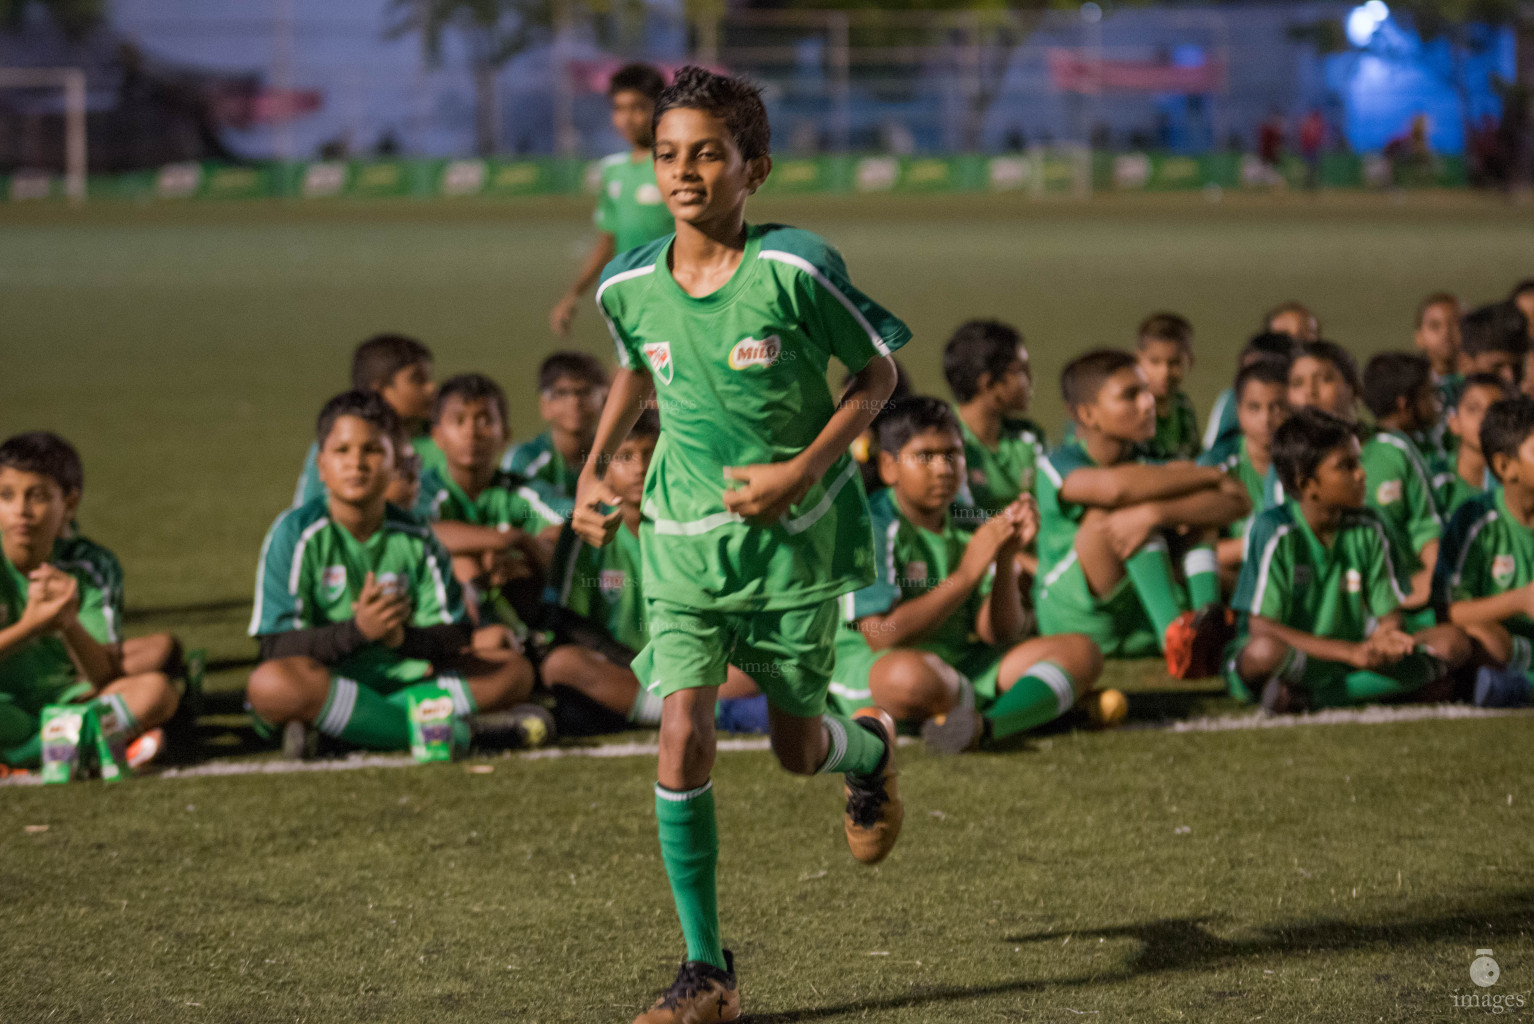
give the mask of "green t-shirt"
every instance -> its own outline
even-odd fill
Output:
[[[1190,399],[1180,390],[1171,395],[1171,404],[1166,417],[1157,412],[1155,437],[1145,445],[1148,455],[1165,460],[1194,459],[1201,451],[1201,442],[1195,410]]]
[[[250,635],[258,636],[331,625],[354,618],[354,605],[370,572],[380,584],[392,584],[411,598],[413,609],[409,624],[419,627],[468,622],[459,584],[453,574],[450,556],[423,520],[390,504],[382,524],[366,541],[360,541],[330,517],[327,498],[321,497],[279,515],[265,538],[259,560]],[[382,644],[368,644],[334,669],[341,673],[393,667],[406,662]]]
[[[849,624],[868,616],[886,614],[902,601],[918,598],[932,590],[955,571],[963,557],[972,533],[957,526],[951,517],[946,517],[941,532],[932,532],[913,523],[902,514],[892,489],[886,488],[869,498],[875,548],[875,583],[843,597],[844,618]],[[991,589],[994,577],[994,566],[963,604],[924,638],[911,646],[934,653],[952,664],[979,640],[974,630],[977,617]]]
[[[1238,405],[1232,388],[1226,388],[1219,393],[1211,410],[1202,441],[1202,447],[1209,451],[1222,441],[1241,435],[1238,415]]]
[[[110,550],[82,536],[57,539],[47,563],[76,578],[79,603],[78,620],[92,638],[103,645],[120,643],[123,606],[123,573],[119,562]],[[51,633],[35,638],[0,659],[0,693],[8,694],[27,710],[35,713],[49,701],[60,685],[72,683],[79,673],[61,636]],[[28,579],[0,550],[0,629],[18,622],[27,607]]]
[[[429,521],[462,522],[504,530],[514,526],[534,535],[550,525],[561,525],[568,515],[555,506],[556,500],[544,490],[512,474],[498,470],[483,491],[474,500],[448,475],[443,475],[434,494],[422,496],[429,506]]]
[[[570,507],[562,509],[566,517],[573,508],[579,469],[570,467],[553,442],[550,432],[546,431],[528,441],[509,448],[502,459],[501,468],[527,481],[543,484],[547,493],[568,502]]]
[[[446,457],[427,433],[412,438],[411,445],[421,459],[419,497],[413,511],[422,516],[430,514],[430,497],[441,490],[442,481],[446,474]],[[318,441],[311,441],[290,508],[297,508],[326,493],[317,469]]]
[[[597,229],[615,236],[616,252],[621,253],[671,234],[675,228],[674,219],[665,204],[655,176],[653,159],[632,160],[630,152],[611,154],[601,161],[600,191],[593,218]]]
[[[1264,508],[1266,495],[1266,475],[1258,473],[1250,460],[1244,435],[1238,434],[1219,440],[1196,460],[1200,466],[1216,466],[1228,476],[1242,482],[1252,504],[1253,512],[1225,529],[1222,535],[1233,538],[1244,536],[1254,518]]]
[[[1037,462],[1045,450],[1043,429],[1031,421],[1023,419],[1004,420],[996,449],[991,449],[960,419],[967,469],[966,479],[957,499],[959,504],[993,513],[1001,511],[1021,494],[1033,492]]]
[[[562,532],[554,555],[550,578],[551,591],[545,599],[601,624],[614,639],[637,652],[648,642],[647,618],[642,591],[641,545],[639,537],[624,525],[617,530],[613,542],[599,549],[588,545],[567,525]]]
[[[1534,530],[1519,523],[1508,511],[1504,492],[1499,488],[1472,498],[1454,514],[1444,536],[1434,576],[1434,604],[1441,614],[1447,614],[1448,606],[1454,602],[1494,596],[1534,583]],[[1534,639],[1534,621],[1523,614],[1503,621],[1511,633]]]
[[[1477,487],[1467,482],[1459,475],[1456,455],[1434,459],[1430,462],[1433,491],[1436,505],[1446,525],[1458,509],[1470,500],[1499,488],[1500,484],[1488,468],[1484,471],[1481,486]]]
[[[770,527],[750,524],[724,507],[725,467],[786,461],[810,445],[831,417],[836,405],[826,377],[832,356],[853,372],[901,347],[911,337],[907,326],[850,285],[841,256],[818,236],[781,225],[751,225],[740,264],[728,282],[707,297],[691,298],[675,281],[668,267],[670,238],[621,255],[606,267],[596,300],[613,333],[621,366],[641,368],[654,380],[662,427],[644,489],[641,540],[646,597],[691,607],[738,611],[806,607],[866,585],[873,578],[873,550],[865,495],[855,460],[843,452],[798,505]]]
[[[1308,634],[1359,643],[1367,637],[1378,619],[1397,610],[1405,600],[1409,583],[1395,559],[1378,513],[1368,507],[1346,512],[1329,548],[1319,540],[1294,501],[1258,515],[1247,537],[1246,554],[1231,607],[1242,615],[1242,628],[1246,627],[1246,616],[1259,615]]]
[[[1443,526],[1433,494],[1431,476],[1425,461],[1416,447],[1403,432],[1382,430],[1374,434],[1362,446],[1362,462],[1367,482],[1367,503],[1377,510],[1396,535],[1406,537],[1414,554],[1441,535]]]

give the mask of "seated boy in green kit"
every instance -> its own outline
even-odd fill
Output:
[[[1461,378],[1455,398],[1446,410],[1445,424],[1448,436],[1452,438],[1451,455],[1433,464],[1433,487],[1436,503],[1446,523],[1461,506],[1498,486],[1481,446],[1480,431],[1486,413],[1495,403],[1517,396],[1516,388],[1498,376],[1484,373]]]
[[[127,746],[130,764],[141,763],[145,745],[132,742],[171,719],[178,705],[178,694],[164,668],[177,645],[169,636],[145,638],[132,673],[126,670],[122,635],[122,569],[111,551],[66,529],[75,518],[83,491],[83,468],[76,450],[63,439],[46,431],[15,435],[0,445],[0,767],[32,769],[41,762],[40,715],[46,705],[91,700],[98,708],[103,731],[111,742]]]
[[[1271,454],[1287,495],[1282,505],[1259,514],[1249,533],[1247,556],[1232,606],[1242,615],[1241,632],[1227,660],[1226,675],[1230,693],[1274,713],[1365,703],[1414,694],[1424,699],[1447,697],[1449,673],[1469,659],[1469,641],[1454,625],[1433,626],[1410,635],[1402,629],[1401,607],[1406,597],[1406,579],[1395,558],[1379,513],[1365,505],[1366,480],[1356,426],[1317,408],[1297,410],[1275,433]]]
[[[879,465],[886,487],[869,499],[875,546],[876,582],[843,598],[846,620],[836,641],[836,664],[830,686],[831,702],[844,714],[877,705],[897,721],[920,725],[929,749],[950,754],[974,748],[987,730],[1001,738],[1047,722],[1071,710],[1093,687],[1101,670],[1102,656],[1087,636],[1072,634],[1023,640],[1025,622],[1015,557],[1037,532],[1037,510],[1031,495],[1023,494],[971,532],[960,529],[949,513],[966,469],[960,422],[948,405],[935,398],[915,395],[890,408],[880,422]]]
[[[1475,682],[1474,703],[1485,706],[1516,706],[1529,702],[1531,662],[1534,658],[1534,399],[1518,396],[1496,402],[1486,412],[1480,430],[1479,446],[1500,485],[1470,499],[1453,515],[1445,535],[1435,581],[1435,605],[1441,616],[1465,630],[1484,652],[1490,664],[1479,669]]]
[[[959,327],[946,344],[943,355],[943,373],[956,401],[967,471],[959,492],[959,503],[994,515],[1023,495],[1032,493],[1037,462],[1044,452],[1045,434],[1041,427],[1024,417],[1034,391],[1028,353],[1020,334],[1009,325],[993,320],[970,320]]]
[[[1062,393],[1077,436],[1041,461],[1037,487],[1040,522],[1034,601],[1041,635],[1084,633],[1109,657],[1139,657],[1164,652],[1170,673],[1179,678],[1194,678],[1218,671],[1219,652],[1231,636],[1213,546],[1216,532],[1250,513],[1245,488],[1218,469],[1189,462],[1153,462],[1139,454],[1156,430],[1156,405],[1138,358],[1124,351],[1094,350],[1071,361],[1062,372]],[[1173,574],[1167,536],[1188,547],[1183,560],[1188,595]],[[1194,611],[1183,611],[1190,597]]]
[[[1148,317],[1140,324],[1137,337],[1139,359],[1156,406],[1155,434],[1144,446],[1150,456],[1165,459],[1192,459],[1200,453],[1201,443],[1195,409],[1180,385],[1193,363],[1193,327],[1187,319],[1175,313],[1157,313]]]
[[[1220,391],[1211,409],[1202,440],[1202,447],[1206,452],[1227,441],[1240,436],[1241,429],[1237,413],[1237,401],[1234,387]],[[1299,352],[1299,344],[1291,335],[1271,332],[1256,335],[1247,341],[1238,355],[1238,371],[1256,362],[1268,359],[1277,359],[1287,367]]]
[[[605,479],[622,500],[623,522],[610,544],[597,548],[583,542],[569,525],[561,533],[544,599],[547,610],[564,609],[549,616],[555,642],[540,665],[541,678],[556,696],[555,718],[561,735],[592,735],[635,726],[658,727],[663,699],[642,688],[631,667],[635,655],[648,641],[647,615],[642,593],[642,565],[639,546],[640,508],[644,483],[660,431],[659,415],[651,408],[642,413],[608,464]],[[736,732],[766,732],[766,702],[751,679],[732,665],[720,690],[719,713],[720,726]]]
[[[1240,428],[1234,436],[1218,440],[1196,460],[1202,466],[1214,466],[1242,485],[1254,510],[1262,509],[1267,476],[1271,467],[1270,445],[1273,433],[1290,413],[1288,398],[1288,359],[1276,356],[1268,356],[1243,366],[1235,378],[1232,404]],[[1253,516],[1249,514],[1223,529],[1216,550],[1226,592],[1233,588],[1243,558],[1246,534]]]
[[[284,751],[295,756],[304,748],[308,727],[357,747],[400,751],[411,745],[407,706],[411,695],[450,696],[459,720],[514,704],[529,693],[535,680],[531,665],[515,651],[470,651],[471,627],[448,553],[420,518],[386,503],[399,427],[391,407],[375,392],[352,391],[329,400],[317,420],[318,468],[326,491],[303,506],[283,512],[268,533],[260,557],[251,632],[260,642],[260,661],[247,686],[250,709],[266,729],[284,729]]]
[[[351,368],[352,388],[361,391],[374,391],[381,395],[395,413],[409,442],[421,458],[420,474],[425,494],[436,493],[442,458],[429,435],[435,389],[432,379],[432,354],[424,344],[412,338],[391,334],[381,334],[362,342],[354,351]],[[291,506],[296,508],[322,494],[323,488],[317,465],[318,445],[311,442]]]
[[[608,375],[599,361],[589,354],[573,351],[560,351],[549,355],[540,366],[538,380],[540,416],[548,428],[536,437],[507,450],[501,464],[503,470],[528,480],[541,483],[557,499],[556,506],[562,517],[568,518],[574,499],[576,482],[590,450],[609,385]]]

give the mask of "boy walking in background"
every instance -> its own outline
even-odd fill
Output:
[[[573,505],[576,482],[590,448],[608,388],[608,376],[600,362],[586,353],[565,351],[552,353],[540,365],[538,380],[540,416],[548,427],[537,437],[509,449],[501,463],[502,469],[527,481],[542,485],[559,514],[567,516]]]
[[[715,879],[718,845],[710,777],[715,752],[714,705],[731,660],[774,663],[780,672],[757,678],[769,701],[773,753],[790,772],[844,774],[846,835],[855,857],[869,864],[885,858],[898,838],[903,812],[896,784],[894,723],[881,711],[850,718],[826,711],[839,596],[873,582],[873,551],[866,501],[849,447],[895,387],[892,353],[911,336],[904,324],[850,286],[841,258],[820,238],[795,228],[746,224],[743,207],[770,171],[768,116],[757,89],[740,80],[686,67],[657,102],[655,160],[658,181],[676,222],[676,236],[624,254],[606,269],[596,297],[614,335],[620,364],[579,488],[573,525],[587,542],[604,546],[622,526],[621,498],[602,477],[652,392],[658,393],[663,429],[644,492],[640,545],[651,637],[633,665],[640,682],[663,700],[656,803],[662,853],[688,950],[675,982],[637,1024],[738,1020],[740,1001],[732,957],[721,944]],[[833,401],[825,372],[833,356],[856,375],[839,402]]]

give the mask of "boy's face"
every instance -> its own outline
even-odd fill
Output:
[[[638,508],[642,499],[645,478],[655,449],[656,437],[630,437],[615,451],[604,479],[629,508]]]
[[[1460,339],[1459,311],[1455,303],[1441,302],[1428,307],[1423,314],[1421,323],[1417,329],[1414,338],[1416,347],[1436,365],[1453,365],[1459,353]]]
[[[1178,391],[1190,367],[1191,360],[1185,348],[1177,342],[1158,339],[1142,340],[1139,351],[1139,359],[1152,395],[1158,400],[1166,399]]]
[[[406,367],[396,372],[391,379],[378,390],[380,394],[403,421],[427,421],[431,420],[436,388],[431,379],[431,363],[423,361]]]
[[[654,151],[657,181],[669,210],[679,222],[702,226],[736,219],[746,200],[766,178],[772,164],[769,156],[746,161],[734,141],[723,118],[703,110],[680,107],[666,110],[657,126]]]
[[[67,494],[57,482],[47,476],[10,467],[0,468],[0,531],[6,556],[13,564],[32,567],[48,558],[58,537],[78,508],[79,492]]]
[[[1485,415],[1490,406],[1503,398],[1501,391],[1481,385],[1473,385],[1464,389],[1455,408],[1449,410],[1446,421],[1449,432],[1459,439],[1460,445],[1477,454],[1481,454],[1480,428]]]
[[[1238,422],[1249,447],[1265,453],[1269,449],[1273,432],[1289,417],[1290,409],[1285,384],[1250,379],[1245,385],[1237,407]]]
[[[494,465],[506,445],[506,430],[496,402],[488,398],[467,399],[454,395],[444,402],[439,416],[432,430],[432,437],[452,465],[469,470],[483,470]]]
[[[1493,472],[1507,489],[1519,488],[1525,491],[1534,490],[1534,434],[1526,437],[1518,449],[1514,459],[1501,454],[1493,456]]]
[[[388,434],[366,420],[356,416],[344,415],[336,419],[319,452],[317,464],[320,477],[332,497],[348,504],[360,506],[370,505],[383,499],[394,477],[394,441]]]
[[[1501,377],[1510,384],[1519,385],[1519,373],[1522,369],[1523,355],[1517,353],[1502,351],[1488,351],[1466,356],[1466,375],[1481,373],[1490,373]]]
[[[1291,408],[1296,410],[1309,407],[1320,409],[1351,421],[1354,417],[1354,406],[1356,397],[1336,366],[1328,360],[1301,355],[1291,366],[1289,378],[1288,397]]]
[[[1116,371],[1104,382],[1093,400],[1078,407],[1076,413],[1079,422],[1085,427],[1099,432],[1110,439],[1125,442],[1143,442],[1155,437],[1155,399],[1149,387],[1144,370],[1137,365]]]
[[[1016,357],[1001,375],[988,383],[987,388],[993,395],[1000,409],[1007,412],[1025,412],[1030,405],[1033,387],[1029,357],[1026,349],[1020,346]]]
[[[593,437],[606,397],[606,389],[583,378],[560,376],[551,387],[539,393],[539,409],[541,418],[559,430],[581,437]]]
[[[1362,465],[1360,445],[1356,439],[1350,439],[1327,453],[1318,465],[1313,476],[1302,482],[1302,496],[1328,507],[1359,508],[1363,506],[1366,493],[1366,476]]]
[[[644,94],[636,90],[621,90],[610,96],[611,121],[613,128],[635,148],[649,149],[653,143],[652,124],[654,102]]]
[[[1316,341],[1319,337],[1318,324],[1314,316],[1300,310],[1287,310],[1276,315],[1270,319],[1268,327],[1271,332],[1287,334],[1302,342]]]
[[[896,455],[880,451],[880,477],[906,505],[920,511],[931,512],[947,509],[959,492],[965,472],[965,460],[962,439],[957,431],[932,428],[913,435]]]

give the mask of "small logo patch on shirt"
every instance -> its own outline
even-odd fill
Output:
[[[782,352],[781,339],[776,335],[770,335],[766,338],[760,340],[750,337],[743,339],[734,346],[729,355],[729,366],[735,370],[741,370],[751,366],[769,366],[777,362]]]
[[[346,571],[344,566],[329,566],[323,571],[322,578],[323,591],[327,600],[333,601],[339,598],[344,591],[346,582]]]
[[[599,587],[601,591],[608,594],[618,592],[624,588],[626,581],[626,571],[619,569],[605,569],[600,571],[599,580]]]
[[[664,383],[669,384],[673,381],[674,373],[674,363],[672,357],[670,342],[662,342],[643,345],[643,354],[650,364],[654,374],[659,377]]]
[[[1346,571],[1344,581],[1346,591],[1351,594],[1356,594],[1361,593],[1363,581],[1361,573],[1355,569],[1350,569]]]
[[[1498,585],[1505,586],[1510,583],[1516,570],[1516,562],[1513,554],[1501,554],[1494,557],[1492,565],[1492,575],[1494,580]]]
[[[927,583],[928,567],[926,561],[912,561],[904,565],[902,583],[923,585]]]
[[[1389,504],[1402,500],[1402,480],[1386,480],[1378,486],[1376,492],[1376,500],[1378,504],[1383,505]]]
[[[972,485],[981,486],[985,486],[988,480],[986,473],[981,469],[976,468],[970,470],[969,478]]]

